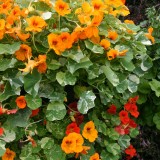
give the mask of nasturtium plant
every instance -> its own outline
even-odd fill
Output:
[[[154,75],[152,57],[148,54],[146,45],[150,45],[155,42],[154,38],[152,34],[153,30],[151,27],[145,32],[131,20],[120,20],[119,17],[125,17],[130,13],[128,8],[125,5],[125,0],[79,0],[75,1],[69,0],[37,0],[33,1],[29,0],[0,0],[0,155],[3,160],[9,159],[10,160],[60,160],[78,159],[85,160],[119,160],[126,154],[130,159],[136,156],[136,151],[130,140],[138,135],[138,128],[137,119],[141,114],[137,105],[144,103],[147,99],[146,95],[152,91],[159,97],[159,82]],[[154,117],[153,121],[159,129],[159,123],[158,112]]]

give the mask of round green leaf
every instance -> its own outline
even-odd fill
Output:
[[[47,107],[46,116],[49,121],[59,120],[63,119],[66,114],[66,109],[63,103],[57,102],[51,102]]]
[[[34,110],[38,108],[42,105],[42,99],[39,97],[38,96],[34,97],[31,95],[27,94],[25,97],[26,101],[27,101],[27,105],[30,109]]]

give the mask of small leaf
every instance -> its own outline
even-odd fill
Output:
[[[52,121],[59,120],[63,119],[66,114],[66,109],[63,103],[57,102],[51,102],[47,107],[46,116],[49,121]]]
[[[157,79],[152,79],[151,83],[150,81],[149,84],[151,87],[151,88],[155,93],[158,98],[160,95],[160,81],[155,80]]]
[[[34,97],[31,95],[27,94],[25,97],[26,101],[27,101],[27,105],[30,109],[34,110],[38,108],[42,105],[42,99],[39,97],[38,96]]]
[[[59,69],[61,65],[60,62],[57,61],[52,59],[51,62],[47,63],[47,65],[48,69],[55,70]]]
[[[78,108],[79,112],[83,114],[87,114],[88,110],[94,107],[95,107],[94,101],[96,97],[94,93],[91,91],[84,91],[81,95],[79,100],[78,103]]]

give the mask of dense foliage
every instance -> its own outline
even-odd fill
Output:
[[[58,0],[52,3],[48,0],[31,1],[29,0],[0,0],[0,31],[0,98],[1,105],[0,110],[0,155],[2,159],[41,160],[65,160],[69,159],[94,160],[116,160],[121,159],[125,152],[127,160],[137,155],[135,147],[131,143],[131,139],[136,137],[139,133],[138,124],[146,124],[151,125],[155,124],[159,129],[159,112],[158,108],[159,102],[158,97],[160,96],[159,87],[159,67],[157,63],[159,51],[156,47],[157,54],[152,54],[151,49],[160,43],[154,36],[157,24],[150,19],[149,23],[145,22],[139,26],[135,25],[133,21],[127,19],[123,21],[119,19],[129,14],[129,10],[125,5],[125,1],[117,0],[96,0],[86,1]],[[151,17],[149,11],[147,15]],[[145,28],[141,28],[146,24]],[[153,103],[154,107],[150,107]]]

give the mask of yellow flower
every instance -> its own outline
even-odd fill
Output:
[[[83,137],[87,139],[91,142],[94,142],[97,137],[98,137],[98,133],[96,129],[95,130],[95,126],[93,122],[94,121],[88,121],[90,122],[86,123],[83,129],[82,133]]]
[[[153,36],[152,37],[153,28],[151,27],[148,28],[148,33],[145,34],[145,35],[148,39],[152,41],[152,43],[155,43],[155,40]]]
[[[41,17],[37,16],[33,16],[31,17],[26,19],[26,20],[28,24],[28,28],[27,26],[26,31],[39,32],[41,32],[43,28],[47,26],[47,24]]]
[[[92,0],[91,2],[94,10],[93,13],[94,15],[98,15],[102,13],[103,13],[106,8],[106,6],[102,0]]]
[[[54,8],[59,15],[64,16],[67,14],[69,14],[71,11],[68,4],[62,0],[57,0],[55,4],[55,8]]]
[[[100,160],[99,155],[100,154],[96,153],[92,155],[89,160]]]
[[[2,157],[2,160],[14,160],[15,155],[16,156],[15,152],[11,150],[8,148],[6,148],[6,151]]]

